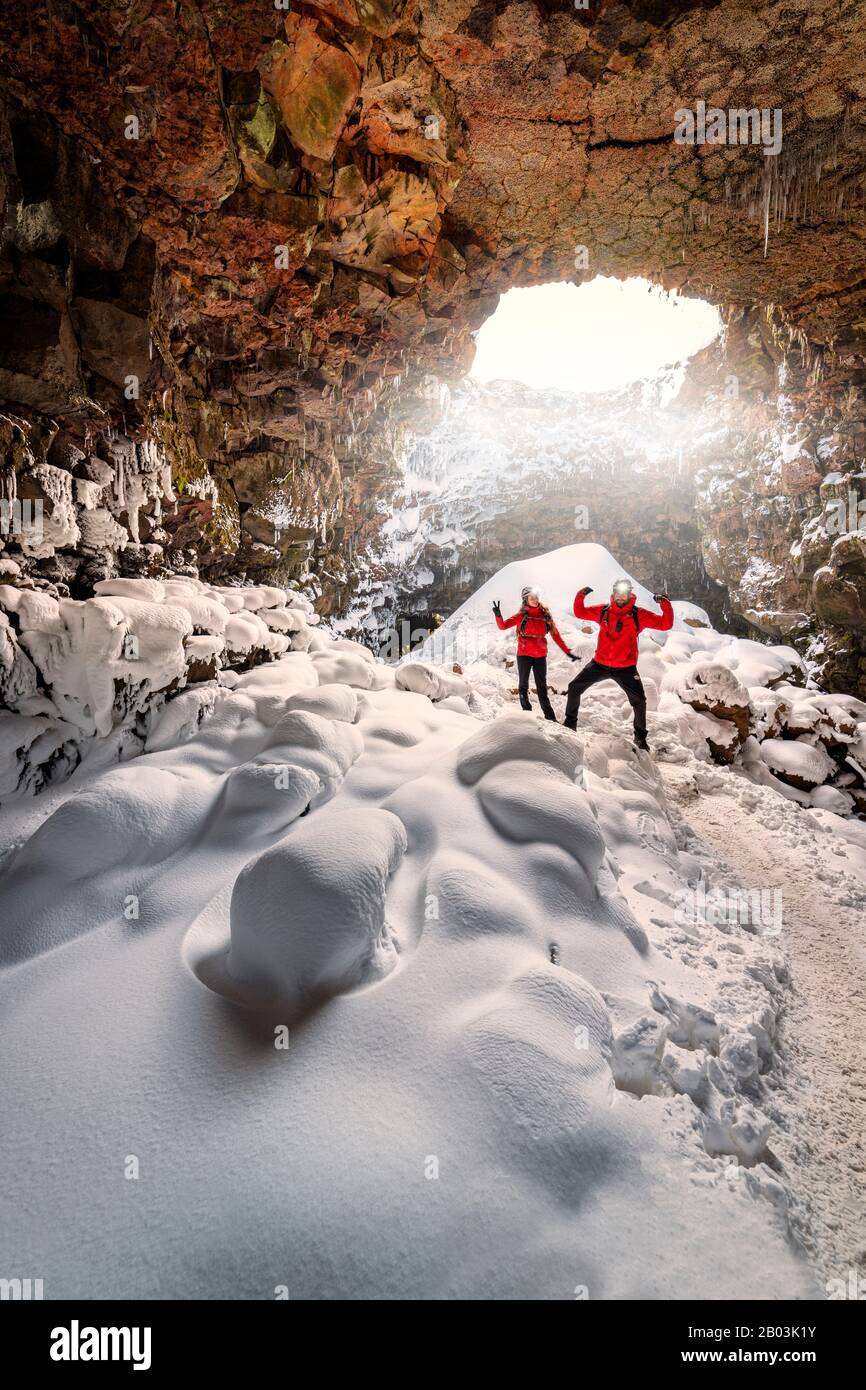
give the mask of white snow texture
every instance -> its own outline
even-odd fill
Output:
[[[684,834],[653,764],[633,750],[621,692],[608,686],[588,697],[579,735],[516,709],[504,643],[458,673],[423,652],[396,669],[320,629],[300,595],[265,589],[210,590],[188,582],[114,581],[88,604],[58,610],[34,597],[17,599],[21,650],[53,675],[61,716],[93,739],[83,764],[63,784],[8,802],[0,820],[7,852],[0,878],[0,991],[6,1019],[2,1095],[6,1179],[0,1199],[6,1268],[40,1275],[48,1298],[271,1298],[284,1286],[292,1298],[821,1298],[813,1271],[795,1242],[796,1202],[773,1162],[772,1092],[781,1085],[776,1029],[788,984],[782,942],[765,923],[713,920],[699,905],[727,882]],[[707,738],[723,717],[691,708],[689,678],[710,659],[707,703],[740,700],[767,737],[735,771],[757,796],[810,797],[777,774],[817,780],[826,737],[864,742],[863,707],[786,684],[778,705],[801,713],[802,729],[786,738],[771,701],[798,664],[789,649],[736,641],[680,618],[674,631],[641,642],[653,744],[707,787],[735,772],[713,768]],[[105,682],[124,670],[118,632],[137,634],[149,679],[183,667],[183,642],[195,634],[268,649],[271,659],[145,705],[147,752],[128,760],[116,707]],[[511,604],[531,576],[583,654],[592,640],[567,616],[576,588],[592,582],[601,601],[619,566],[597,546],[578,546],[504,571],[450,622],[463,641],[484,636],[491,595]],[[840,832],[839,804],[801,813],[860,872],[866,852]],[[19,709],[13,751],[48,736],[59,715],[32,705]],[[555,689],[574,667],[550,663]]]

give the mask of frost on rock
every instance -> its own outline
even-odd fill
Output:
[[[16,567],[6,562],[0,585],[0,702],[20,716],[44,716],[50,737],[3,740],[1,779],[5,797],[16,791],[37,790],[74,769],[88,744],[122,728],[150,752],[191,737],[214,710],[218,681],[261,664],[271,664],[290,651],[304,649],[314,633],[313,614],[295,595],[269,585],[244,588],[212,587],[195,578],[114,578],[95,582],[93,599],[58,599],[21,581]],[[362,653],[354,643],[342,643],[334,659],[341,670],[351,659],[346,648]],[[363,684],[370,685],[372,656],[363,651]]]

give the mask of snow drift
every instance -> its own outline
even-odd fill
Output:
[[[5,807],[0,988],[7,1020],[2,1092],[7,1181],[0,1199],[8,1265],[41,1271],[48,1297],[269,1298],[286,1285],[292,1298],[648,1298],[820,1297],[820,1290],[794,1238],[807,1217],[772,1154],[779,1088],[778,1021],[788,986],[782,944],[761,922],[715,920],[700,904],[730,887],[714,860],[685,831],[652,765],[631,748],[616,697],[588,701],[579,737],[514,709],[507,667],[478,663],[453,683],[448,669],[407,676],[316,630],[307,608],[244,589],[231,591],[229,616],[290,613],[288,649],[251,668],[223,670],[194,709],[186,688],[150,709],[147,753],[102,773],[92,752],[68,781]],[[736,694],[789,667],[776,650],[739,646],[708,630],[681,629],[645,652],[657,696],[650,737],[702,782],[747,772],[712,769],[698,712],[663,680],[703,650],[736,672]],[[801,811],[833,855],[862,856],[831,810]],[[819,698],[802,735],[849,719]],[[124,594],[93,602],[167,603]],[[777,796],[755,773],[758,795]],[[193,617],[176,591],[170,606]]]

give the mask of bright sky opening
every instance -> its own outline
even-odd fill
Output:
[[[565,282],[508,291],[477,335],[477,353],[471,375],[481,383],[499,379],[519,381],[536,388],[555,388],[576,392],[597,392],[617,389],[635,380],[657,376],[666,367],[688,359],[712,341],[722,329],[718,309],[702,301],[668,293],[640,277],[624,281],[601,276],[579,287]]]

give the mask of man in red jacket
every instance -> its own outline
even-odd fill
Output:
[[[564,643],[548,609],[542,604],[536,591],[527,585],[522,591],[522,606],[518,613],[507,619],[502,618],[498,600],[492,605],[498,629],[505,630],[518,625],[517,658],[520,706],[527,711],[532,709],[528,693],[529,676],[533,672],[540,706],[547,720],[557,721],[549,699],[546,677],[548,633],[567,656],[572,660],[577,660]]]
[[[595,656],[569,685],[564,723],[567,728],[576,729],[581,697],[585,691],[595,684],[608,679],[615,681],[625,693],[633,709],[635,742],[638,748],[647,750],[646,697],[637,669],[639,632],[648,629],[667,631],[673,626],[674,615],[671,603],[665,595],[654,594],[653,598],[661,607],[661,615],[637,607],[631,581],[623,579],[614,583],[609,604],[586,607],[585,596],[591,592],[591,586],[583,587],[574,600],[575,617],[599,623],[600,629]]]

